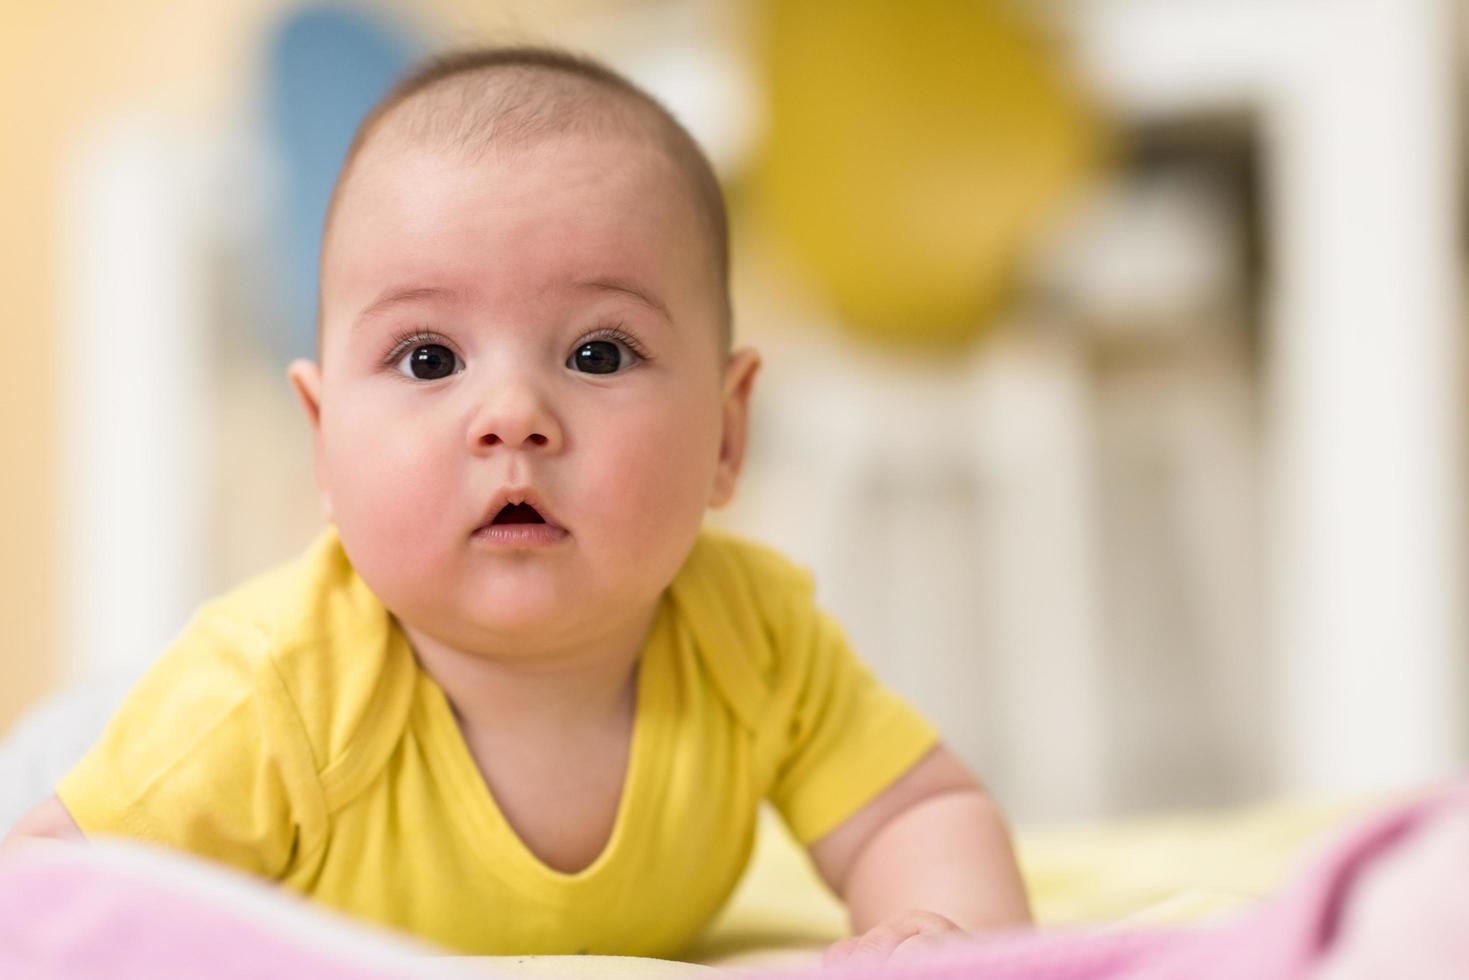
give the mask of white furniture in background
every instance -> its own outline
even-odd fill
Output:
[[[1355,790],[1443,777],[1464,760],[1464,479],[1463,318],[1458,300],[1460,204],[1455,4],[1444,0],[1105,0],[1075,5],[1081,49],[1091,79],[1122,114],[1138,120],[1196,116],[1217,109],[1252,109],[1261,123],[1272,269],[1264,425],[1268,443],[1269,655],[1278,699],[1270,716],[1281,790]]]
[[[899,355],[856,347],[840,337],[809,336],[764,346],[766,361],[755,402],[752,459],[732,510],[719,519],[733,529],[770,542],[813,569],[821,603],[842,623],[857,652],[884,680],[913,700],[937,724],[949,745],[988,781],[1014,815],[1045,818],[1109,812],[1116,804],[1110,797],[1097,555],[1096,500],[1090,383],[1083,338],[1074,331],[1004,330],[972,354],[904,361]]]
[[[64,210],[60,288],[62,342],[55,347],[64,359],[55,393],[59,435],[57,484],[61,493],[56,586],[61,683],[140,672],[178,632],[205,590],[211,500],[209,446],[212,427],[211,344],[216,319],[210,296],[221,202],[208,194],[212,169],[202,141],[153,116],[118,118],[81,135],[61,184]]]

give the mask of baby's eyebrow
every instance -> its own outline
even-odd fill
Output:
[[[614,276],[609,276],[585,280],[574,283],[576,287],[597,289],[627,294],[663,316],[665,320],[671,323],[672,318],[666,306],[656,295],[641,287],[634,281]]]
[[[359,322],[383,314],[395,306],[428,300],[453,301],[459,299],[459,293],[446,287],[424,287],[402,288],[390,287],[360,311],[355,322]]]

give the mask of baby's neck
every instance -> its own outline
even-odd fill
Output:
[[[399,623],[423,668],[444,691],[462,727],[475,730],[553,728],[594,724],[625,714],[631,697],[636,667],[657,607],[642,616],[631,619],[623,628],[590,642],[508,656],[456,649],[405,623]]]

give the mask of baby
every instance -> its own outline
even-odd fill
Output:
[[[329,525],[303,556],[204,606],[127,699],[100,741],[11,837],[123,835],[169,845],[270,878],[328,905],[467,953],[679,954],[725,901],[748,862],[760,801],[770,799],[849,911],[855,935],[830,948],[828,960],[910,951],[964,932],[1025,923],[1027,903],[999,811],[926,723],[860,666],[833,621],[814,607],[810,577],[768,549],[701,528],[706,508],[730,500],[744,457],[756,352],[732,348],[725,209],[712,169],[686,131],[650,97],[598,63],[544,48],[474,50],[434,61],[400,84],[363,122],[336,186],[322,246],[318,362],[296,361],[288,373],[314,431],[315,471]]]

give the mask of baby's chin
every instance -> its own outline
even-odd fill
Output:
[[[584,598],[554,590],[521,583],[503,585],[491,594],[437,598],[431,603],[409,603],[395,614],[402,624],[457,650],[489,656],[532,657],[606,630],[605,617],[593,613]]]

